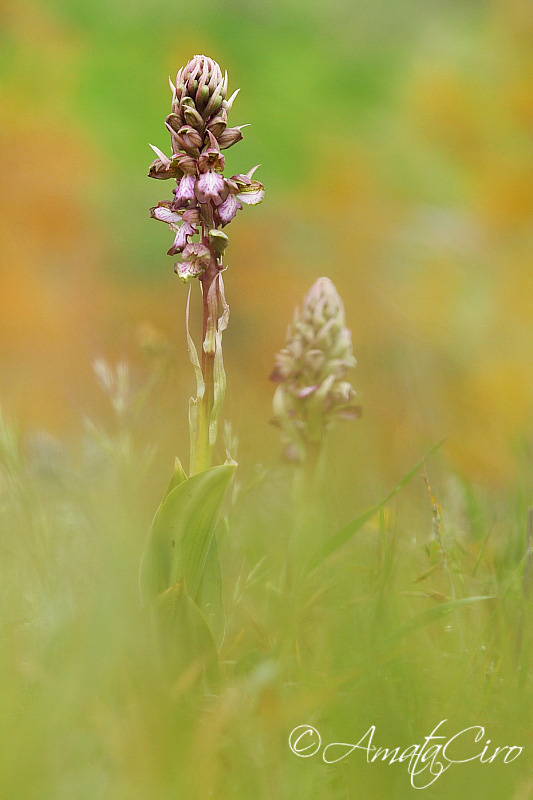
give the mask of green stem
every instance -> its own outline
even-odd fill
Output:
[[[214,366],[215,356],[214,352],[206,352],[204,345],[209,325],[211,321],[208,299],[210,289],[219,272],[216,255],[210,246],[208,238],[204,236],[203,243],[210,247],[211,255],[211,260],[208,268],[200,279],[202,288],[203,312],[202,343],[202,353],[201,364],[205,387],[204,395],[198,402],[198,416],[196,434],[195,461],[191,466],[191,474],[195,474],[205,470],[212,466],[214,442],[210,442],[210,427],[214,401]],[[217,298],[216,308],[218,309],[219,290],[216,286]],[[218,321],[218,311],[214,323],[216,328]]]
[[[322,483],[324,460],[324,449],[322,439],[307,442],[304,460],[297,468],[294,477],[293,491],[294,513],[294,524],[291,536],[287,544],[287,587],[297,585],[301,579],[304,565],[310,549],[314,551],[318,545],[322,523]]]

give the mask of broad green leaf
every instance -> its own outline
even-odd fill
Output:
[[[199,589],[197,594],[196,601],[209,626],[218,650],[223,642],[225,630],[225,619],[222,589],[222,580],[218,550],[217,536],[216,532],[211,541]]]
[[[210,686],[215,687],[219,681],[219,670],[216,646],[206,621],[198,607],[187,591],[185,580],[182,580],[155,597],[150,605],[152,616],[157,633],[156,645],[160,651],[165,670],[172,680],[187,670],[194,676],[205,676]]]
[[[233,463],[208,469],[183,481],[169,492],[157,512],[151,527],[141,565],[140,576],[141,599],[143,604],[184,578],[190,595],[195,601],[226,491],[236,467]]]
[[[494,596],[476,596],[466,598],[458,599],[437,605],[417,615],[404,625],[396,632],[389,637],[389,642],[395,643],[411,633],[444,617],[455,611],[456,609],[482,601],[494,599]]]
[[[407,474],[382,501],[370,509],[362,515],[349,523],[326,541],[324,545],[319,548],[311,558],[306,567],[306,571],[309,572],[316,568],[325,560],[340,548],[374,516],[378,512],[414,477],[427,458],[439,448],[445,440],[442,440],[429,451]]]

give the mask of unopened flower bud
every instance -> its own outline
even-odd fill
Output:
[[[223,112],[216,117],[208,124],[208,129],[215,137],[219,138],[226,128],[227,124],[227,116],[225,112]]]
[[[183,170],[181,166],[180,159],[174,154],[171,159],[154,145],[149,145],[158,157],[150,166],[148,175],[153,178],[160,179],[165,179],[174,178],[179,179],[183,174]]]
[[[223,76],[219,65],[212,59],[202,55],[197,55],[177,74],[176,83],[175,106],[180,108],[192,101],[196,109],[205,121],[220,107],[226,96],[227,88],[227,75]]]
[[[191,107],[185,107],[183,113],[185,120],[189,125],[194,127],[197,131],[202,132],[204,125],[204,120],[195,108]]]
[[[219,134],[217,136],[220,148],[221,149],[227,149],[243,139],[243,135],[241,131],[241,127],[235,127],[233,128],[227,128]]]
[[[170,127],[176,134],[180,129],[184,123],[183,117],[174,113],[172,113],[167,116],[166,121],[167,127]]]
[[[164,162],[159,158],[152,162],[149,168],[148,176],[155,179],[164,180],[172,178],[179,179],[183,174],[183,173],[176,162]]]
[[[206,85],[204,85],[197,90],[196,98],[200,109],[203,109],[208,100],[209,96],[209,87]]]
[[[188,153],[197,156],[203,142],[203,139],[199,132],[193,127],[189,125],[185,125],[180,128],[177,135],[177,141],[181,144],[183,149]]]
[[[222,255],[229,244],[229,240],[227,235],[223,231],[215,229],[209,230],[209,240],[211,245],[217,254]]]

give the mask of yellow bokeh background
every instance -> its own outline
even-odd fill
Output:
[[[263,163],[258,175],[268,189],[263,205],[243,210],[231,227],[226,286],[233,317],[224,343],[229,385],[226,415],[232,418],[249,461],[275,458],[279,448],[270,419],[272,388],[267,378],[294,307],[316,277],[329,274],[343,297],[359,364],[353,379],[364,407],[364,418],[346,431],[347,452],[384,472],[410,464],[425,446],[448,436],[444,450],[454,470],[494,487],[515,480],[523,457],[530,452],[533,403],[533,65],[531,5],[524,0],[503,0],[473,4],[385,2],[355,6],[346,0],[321,1],[160,3],[155,0],[98,0],[89,4],[76,0],[3,0],[0,73],[2,190],[0,196],[0,401],[25,430],[43,429],[75,441],[82,416],[98,408],[100,393],[90,366],[95,357],[127,361],[140,384],[153,367],[142,345],[146,337],[169,343],[172,368],[154,408],[154,427],[163,447],[186,452],[186,402],[193,388],[184,335],[185,291],[173,274],[167,230],[148,218],[148,208],[170,195],[170,184],[148,180],[149,142],[168,150],[164,121],[170,102],[167,79],[196,52],[207,52],[229,69],[231,89],[243,87],[232,112],[233,124],[251,123],[243,143],[228,151],[229,174]]]

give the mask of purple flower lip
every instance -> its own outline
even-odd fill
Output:
[[[242,205],[238,198],[234,194],[229,193],[226,199],[218,206],[217,213],[223,225],[229,224],[236,215],[238,211],[242,209]]]
[[[182,218],[180,213],[171,210],[169,206],[170,204],[162,202],[156,207],[150,209],[150,215],[151,217],[167,223],[171,225],[176,225],[180,223]]]
[[[225,186],[224,178],[218,173],[214,171],[207,171],[202,174],[198,180],[196,186],[196,195],[201,203],[206,203],[212,200],[215,205],[219,205],[222,201],[221,195],[224,190]]]
[[[194,200],[195,196],[195,192],[196,178],[192,175],[184,175],[179,182],[177,189],[175,191],[175,202],[179,204],[186,203],[189,201]]]
[[[178,230],[173,244],[167,254],[170,255],[174,255],[184,249],[188,243],[188,237],[195,235],[198,231],[195,225],[184,221],[180,226]]]
[[[184,249],[188,243],[189,237],[198,234],[198,229],[196,224],[199,220],[199,215],[196,209],[182,211],[177,211],[170,208],[169,205],[161,203],[159,206],[151,209],[151,217],[159,220],[168,224],[170,228],[176,235],[172,246],[168,251],[168,255],[174,255]]]

